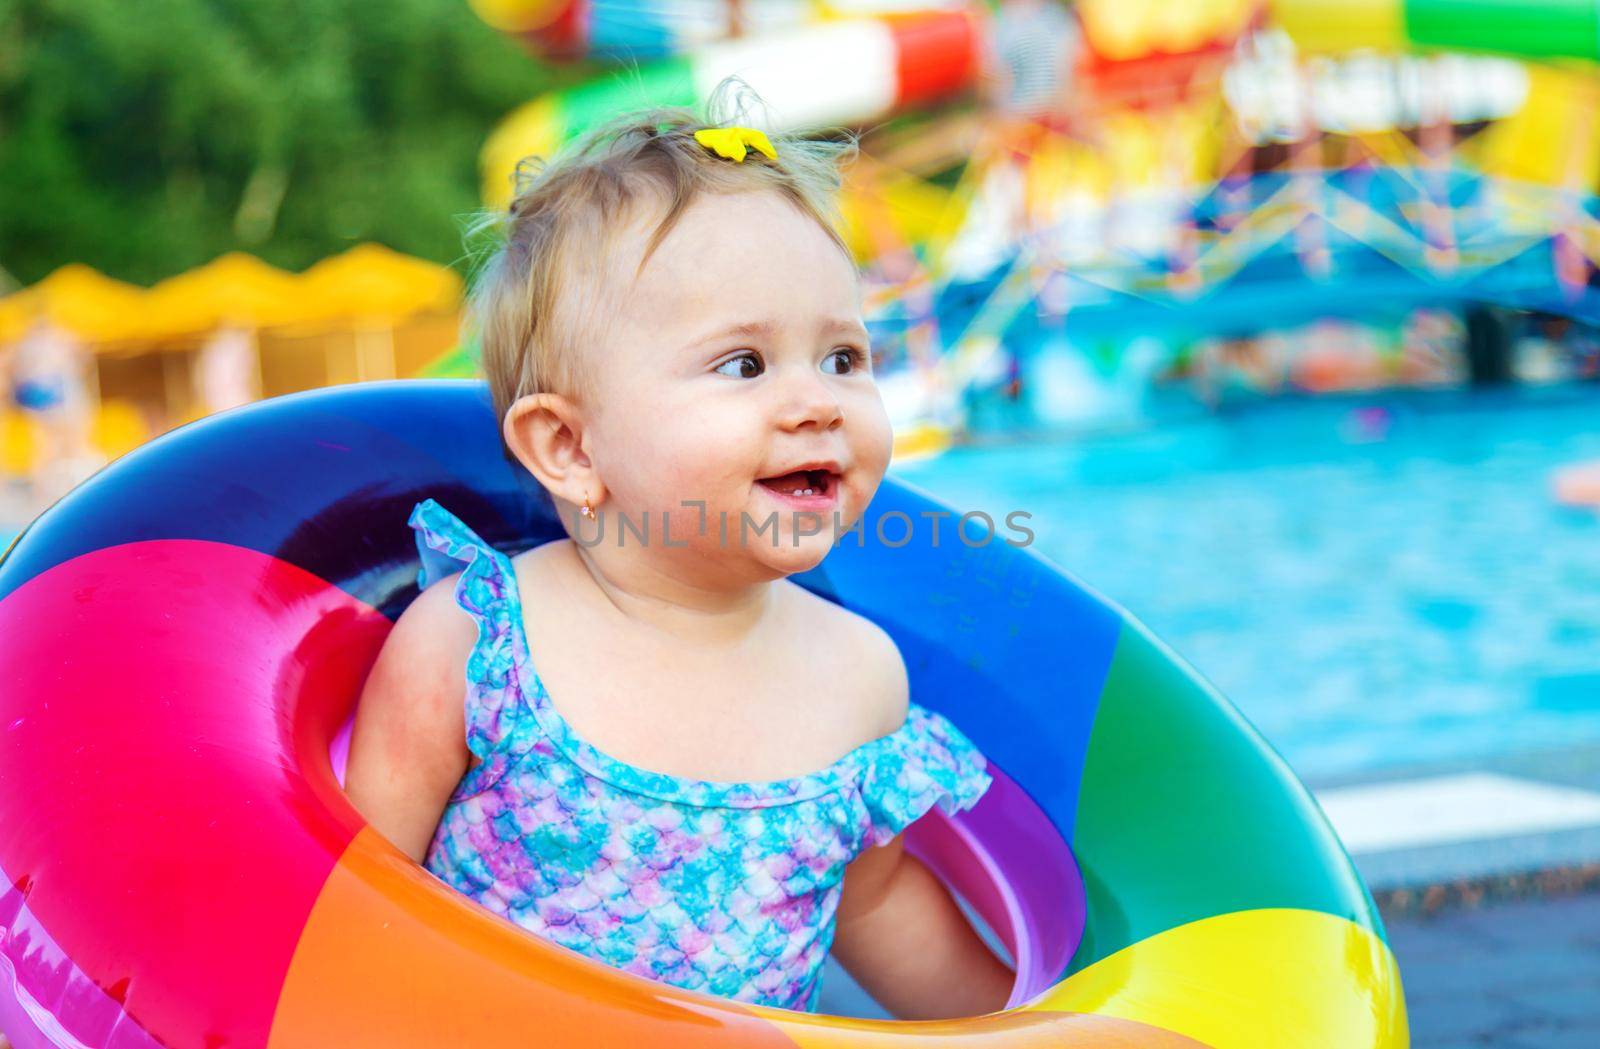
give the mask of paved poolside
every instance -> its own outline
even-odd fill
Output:
[[[1600,1046],[1600,892],[1572,896],[1498,904],[1481,909],[1447,911],[1433,918],[1410,918],[1389,922],[1390,942],[1400,963],[1415,1049],[1459,1049],[1490,1046],[1502,1049],[1590,1049]]]
[[[1504,1049],[1593,1049],[1600,1046],[1600,748],[1591,745],[1545,750],[1388,771],[1383,781],[1312,784],[1346,841],[1382,909],[1405,989],[1415,1049],[1460,1049],[1471,1046]]]

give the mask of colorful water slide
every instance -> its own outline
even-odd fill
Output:
[[[536,98],[511,113],[487,140],[481,154],[485,200],[495,206],[509,202],[515,165],[529,155],[547,156],[594,124],[624,110],[645,106],[699,107],[715,85],[731,74],[741,76],[767,105],[768,130],[805,130],[867,123],[910,107],[934,103],[968,89],[979,75],[984,21],[975,8],[823,22],[788,33],[716,43],[689,55],[614,73]]]
[[[523,40],[533,51],[550,60],[583,57],[641,59],[688,53],[710,43],[732,37],[785,33],[816,23],[845,18],[914,11],[953,10],[969,5],[968,0],[712,0],[471,0],[472,6],[486,22]]]

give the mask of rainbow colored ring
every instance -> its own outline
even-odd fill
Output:
[[[904,650],[918,700],[950,716],[992,760],[997,784],[975,809],[953,820],[936,812],[909,831],[911,846],[974,905],[1019,959],[1013,1007],[987,1017],[914,1023],[821,1016],[744,1005],[636,978],[544,941],[460,897],[368,828],[339,790],[332,750],[391,622],[416,594],[417,552],[405,519],[417,500],[435,496],[496,545],[515,551],[559,534],[534,481],[502,455],[485,387],[477,382],[398,382],[339,387],[258,403],[181,428],[115,462],[33,522],[0,564],[0,1027],[18,1047],[386,1047],[395,1045],[737,1047],[944,1046],[1404,1046],[1408,1039],[1398,974],[1370,897],[1309,795],[1238,714],[1134,621],[1029,553],[1004,543],[875,544],[877,518],[938,509],[912,489],[887,481],[867,514],[864,547],[849,539],[799,582],[884,624]]]

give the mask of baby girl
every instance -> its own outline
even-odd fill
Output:
[[[902,847],[901,830],[938,804],[948,813],[972,806],[990,784],[985,759],[947,719],[910,701],[905,663],[885,630],[785,578],[816,566],[866,509],[887,468],[892,436],[873,376],[857,274],[837,223],[838,156],[850,144],[768,137],[749,127],[704,127],[683,109],[628,114],[599,128],[520,185],[501,247],[474,291],[484,361],[506,449],[547,491],[569,534],[509,558],[430,498],[410,516],[425,558],[465,569],[427,586],[397,621],[365,685],[351,746],[347,793],[373,826],[444,882],[520,926],[633,974],[745,1002],[813,1011],[829,949],[884,1008],[907,1020],[973,1015],[1004,1008],[1014,976],[976,934],[942,884]]]

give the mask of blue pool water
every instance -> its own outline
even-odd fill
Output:
[[[955,450],[939,458],[896,465],[893,472],[960,510],[1031,511],[1035,549],[1144,621],[1232,699],[1305,778],[1327,780],[1405,764],[1443,762],[1600,741],[1600,516],[1557,506],[1550,497],[1550,471],[1575,461],[1600,460],[1600,390],[1568,387],[1487,394],[1454,391],[1270,402],[1239,411],[1117,435],[1082,436]]]

